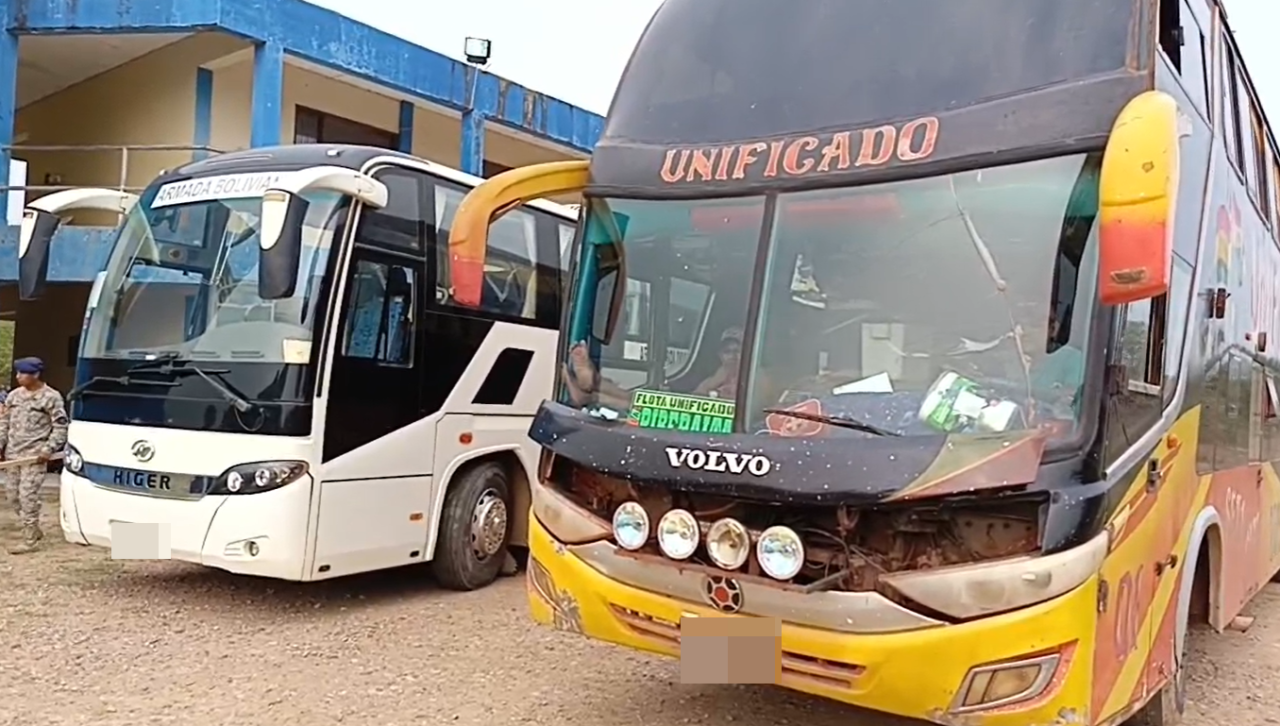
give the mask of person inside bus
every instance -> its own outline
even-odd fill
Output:
[[[624,411],[630,404],[631,393],[610,379],[601,375],[600,371],[591,358],[589,349],[585,341],[578,341],[568,350],[568,360],[561,368],[561,379],[565,384],[570,401],[573,405],[581,407],[594,403]]]
[[[725,330],[721,336],[718,352],[719,364],[717,370],[694,389],[693,394],[715,398],[732,399],[736,394],[740,367],[743,334],[741,328],[734,326]]]
[[[586,342],[578,342],[570,348],[567,363],[562,367],[561,378],[565,383],[571,402],[577,406],[583,406],[593,402],[624,411],[630,404],[631,392],[601,374],[592,360]],[[742,347],[742,329],[735,326],[729,328],[722,334],[718,351],[719,363],[717,370],[690,392],[699,396],[733,399],[737,389]]]

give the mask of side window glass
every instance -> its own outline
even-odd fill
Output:
[[[1167,299],[1163,297],[1129,304],[1122,309],[1120,327],[1116,340],[1118,350],[1113,356],[1112,380],[1113,391],[1108,400],[1106,443],[1106,460],[1113,461],[1140,439],[1159,417],[1162,408],[1161,373],[1163,366],[1163,327]]]
[[[1261,400],[1260,404],[1261,410],[1261,435],[1262,439],[1261,454],[1262,461],[1280,461],[1280,386],[1277,382],[1275,373],[1267,370],[1262,377],[1262,389],[1259,393]]]
[[[1251,101],[1243,72],[1237,64],[1236,76],[1236,97],[1238,102],[1240,123],[1239,130],[1242,167],[1250,195],[1256,200],[1258,196],[1259,185],[1258,180],[1259,171],[1257,161],[1258,154],[1255,135],[1253,131]]]
[[[1239,111],[1237,96],[1236,68],[1234,62],[1234,55],[1224,42],[1223,68],[1224,66],[1222,95],[1223,107],[1223,138],[1228,157],[1231,162],[1237,169],[1241,169],[1241,141]]]
[[[536,218],[526,210],[518,209],[507,213],[490,227],[482,287],[481,310],[491,314],[529,319],[536,318],[537,285],[536,264],[537,255]],[[437,229],[437,263],[436,302],[448,304],[449,266],[448,235],[465,191],[437,181],[435,185],[435,222]]]
[[[1227,433],[1225,445],[1219,452],[1219,459],[1215,461],[1215,468],[1230,468],[1246,465],[1250,460],[1251,407],[1253,388],[1253,362],[1233,353],[1229,358],[1229,376],[1226,400],[1226,427]]]
[[[1278,236],[1280,236],[1280,158],[1273,150],[1271,157],[1270,172],[1271,176],[1272,208],[1272,225]]]
[[[384,183],[388,190],[388,205],[382,209],[365,208],[362,214],[357,237],[361,243],[391,249],[418,251],[423,250],[425,229],[422,205],[422,186],[425,180],[424,175],[403,169],[385,169],[375,174],[375,178]]]
[[[1162,374],[1163,401],[1167,404],[1171,401],[1175,392],[1181,366],[1184,343],[1184,335],[1187,325],[1191,293],[1192,266],[1176,255],[1173,262],[1170,289],[1167,298],[1167,317]]]
[[[1262,390],[1255,393],[1253,362],[1233,353],[1222,358],[1208,371],[1205,379],[1201,418],[1201,438],[1204,443],[1199,448],[1197,467],[1200,473],[1230,469],[1246,465],[1252,457],[1262,456],[1261,442],[1255,442],[1252,435],[1253,401],[1263,406]],[[1265,409],[1259,408],[1260,419],[1265,417]]]
[[[1256,106],[1252,106],[1251,111],[1252,126],[1257,160],[1257,193],[1256,197],[1264,224],[1270,227],[1271,215],[1271,191],[1270,187],[1272,162],[1270,152],[1270,146],[1266,133],[1266,127]]]
[[[655,289],[661,289],[647,281],[628,278],[619,332],[602,353],[602,370],[606,376],[628,389],[643,385],[647,379],[646,367],[649,360],[654,321],[660,300],[655,300]],[[704,284],[672,277],[669,281],[669,303],[666,308],[668,333],[665,339],[664,371],[667,379],[677,378],[686,372],[696,354],[711,300],[711,289]]]
[[[681,374],[690,363],[697,342],[700,336],[710,302],[711,290],[707,285],[677,278],[672,278],[670,294],[671,306],[668,314],[669,328],[668,346],[666,358],[666,370],[668,378],[674,378]]]
[[[1186,88],[1193,101],[1209,120],[1213,120],[1212,105],[1209,101],[1210,73],[1208,59],[1208,45],[1203,29],[1193,9],[1183,0],[1183,12],[1182,25],[1184,37],[1183,67],[1182,72]]]
[[[357,259],[353,268],[346,314],[346,332],[343,351],[345,357],[369,360],[388,366],[412,366],[416,316],[414,312],[415,289],[418,282],[416,271],[406,266]]]
[[[515,210],[506,214],[491,225],[485,263],[484,284],[481,301],[482,309],[489,313],[532,319],[536,317],[536,218],[525,210]]]
[[[559,237],[560,268],[563,273],[568,273],[570,266],[570,256],[572,252],[572,245],[575,235],[576,227],[569,224],[562,223],[558,225]]]
[[[1159,33],[1159,44],[1167,59],[1181,77],[1183,86],[1194,105],[1208,117],[1208,86],[1204,60],[1204,40],[1201,28],[1186,0],[1179,2],[1160,2]]]

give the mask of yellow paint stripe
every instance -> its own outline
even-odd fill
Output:
[[[1161,578],[1151,606],[1145,614],[1143,625],[1140,631],[1143,639],[1138,650],[1127,658],[1105,704],[1103,715],[1110,715],[1127,705],[1138,686],[1151,653],[1154,637],[1151,630],[1157,627],[1170,607],[1177,607],[1174,585],[1180,578],[1167,576]],[[1191,509],[1175,546],[1175,552],[1184,553],[1190,538],[1192,525],[1207,501],[1213,476],[1203,476]],[[1154,566],[1156,553],[1150,553],[1151,566]],[[1185,566],[1186,557],[1180,557],[1180,565]],[[1158,527],[1161,520],[1153,517]],[[1104,684],[1093,684],[1097,687]]]

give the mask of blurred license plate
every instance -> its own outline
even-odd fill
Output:
[[[686,614],[681,617],[680,657],[682,682],[701,684],[764,684],[779,683],[781,675],[781,639],[780,621],[776,619],[749,617],[700,617]]]
[[[111,524],[111,556],[113,560],[166,560],[171,558],[170,526],[166,524],[133,523],[113,520]]]

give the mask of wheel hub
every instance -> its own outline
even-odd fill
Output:
[[[490,489],[482,493],[473,512],[471,531],[470,535],[472,551],[478,559],[484,560],[495,555],[502,549],[507,531],[508,517],[506,504],[496,490]]]

